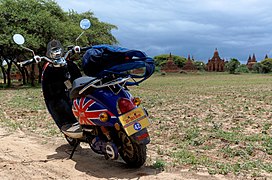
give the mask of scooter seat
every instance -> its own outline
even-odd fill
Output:
[[[80,97],[79,91],[88,83],[93,80],[97,78],[85,76],[83,77],[81,77],[74,80],[71,91],[70,92],[70,98],[73,99],[79,97]]]

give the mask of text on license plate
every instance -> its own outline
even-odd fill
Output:
[[[119,117],[120,121],[124,128],[126,132],[129,136],[137,132],[150,125],[149,119],[148,118],[145,112],[142,108],[139,107]]]

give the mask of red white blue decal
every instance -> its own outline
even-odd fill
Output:
[[[78,119],[79,123],[82,125],[96,125],[100,122],[99,120],[99,116],[102,112],[106,112],[111,118],[117,118],[112,113],[103,107],[95,101],[94,100],[87,97],[81,97],[83,98],[78,98],[74,100],[73,101],[73,109],[72,109],[74,114]]]

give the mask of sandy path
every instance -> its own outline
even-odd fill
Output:
[[[21,131],[16,132],[11,134],[0,128],[0,137],[1,141],[0,150],[0,176],[1,180],[22,179],[79,179],[139,179],[143,180],[148,179],[218,179],[225,179],[223,176],[219,177],[210,176],[207,174],[193,174],[189,172],[171,173],[161,172],[150,167],[144,166],[139,169],[130,169],[125,166],[123,160],[111,161],[105,160],[103,156],[100,156],[94,153],[89,149],[87,144],[82,144],[77,150],[72,159],[68,159],[68,153],[71,152],[71,148],[63,138],[46,138],[48,137],[41,138],[41,136],[27,135]]]

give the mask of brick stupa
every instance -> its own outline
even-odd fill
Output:
[[[253,65],[258,62],[256,60],[255,54],[254,53],[251,59],[251,56],[249,56],[248,60],[246,66],[247,64],[248,69],[251,70],[253,69]]]
[[[190,55],[188,55],[188,58],[185,64],[182,69],[184,71],[196,71],[197,69],[193,63],[193,62],[190,57]]]
[[[171,73],[174,72],[180,72],[180,68],[174,63],[171,53],[170,54],[166,63],[161,69],[162,72],[168,72],[166,73],[171,72]]]

